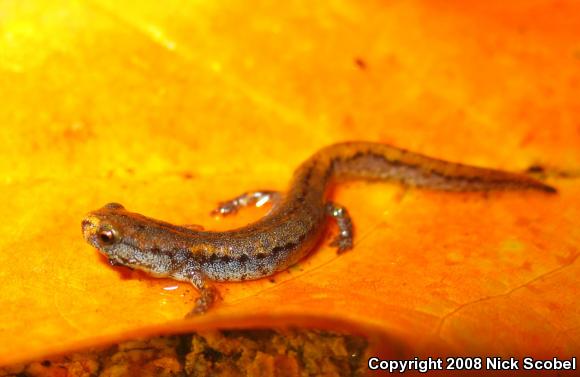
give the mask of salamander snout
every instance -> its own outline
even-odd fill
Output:
[[[116,243],[119,239],[119,233],[112,224],[102,220],[97,216],[89,214],[82,220],[81,225],[83,236],[88,243],[101,250],[102,250]]]
[[[95,233],[98,226],[99,220],[96,218],[92,216],[88,215],[82,220],[81,225],[83,236],[86,240],[90,242],[90,237]]]

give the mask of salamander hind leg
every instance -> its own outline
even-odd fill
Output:
[[[210,213],[215,216],[224,216],[237,213],[236,212],[241,208],[253,205],[259,207],[268,202],[272,202],[275,206],[280,201],[281,195],[278,191],[261,190],[259,191],[248,192],[229,200],[219,203],[217,208]]]
[[[353,246],[353,228],[352,221],[348,212],[345,207],[342,206],[335,203],[330,202],[326,204],[327,214],[335,219],[339,228],[339,232],[330,245],[336,247],[339,254],[351,249]]]

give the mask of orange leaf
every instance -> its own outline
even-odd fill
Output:
[[[249,4],[245,2],[137,2],[132,6],[106,0],[87,2],[58,1],[4,2],[0,7],[0,89],[2,196],[0,246],[0,365],[145,333],[224,327],[294,324],[351,329],[379,337],[378,344],[400,343],[409,355],[434,353],[569,356],[578,351],[580,315],[577,301],[580,274],[578,260],[580,204],[580,109],[577,105],[580,7],[575,1],[506,3],[499,0],[467,5],[463,2],[399,3],[345,1],[303,6],[296,1]],[[251,189],[284,189],[295,167],[320,147],[342,140],[369,140],[390,143],[440,158],[516,171],[537,163],[548,168],[551,183],[561,191],[556,197],[535,193],[454,194],[402,189],[394,184],[351,183],[338,187],[332,199],[348,207],[356,226],[355,250],[340,256],[325,243],[295,267],[266,280],[218,285],[225,300],[204,316],[183,321],[198,293],[186,284],[111,267],[81,238],[80,223],[83,214],[114,200],[131,210],[176,223],[199,223],[212,230],[242,226],[263,214],[263,210],[248,210],[231,219],[217,220],[207,215],[217,202]]]

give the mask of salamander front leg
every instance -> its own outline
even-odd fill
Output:
[[[327,214],[334,218],[336,221],[339,229],[339,233],[331,243],[330,245],[337,247],[337,251],[339,254],[345,252],[353,247],[353,225],[349,214],[345,207],[342,206],[335,203],[329,202],[326,206]]]
[[[220,202],[217,208],[210,213],[215,216],[224,216],[236,213],[240,208],[252,205],[259,207],[268,202],[272,202],[275,206],[280,201],[281,195],[278,191],[254,191],[245,193],[228,201]]]
[[[186,315],[186,318],[196,316],[205,313],[217,300],[221,299],[219,292],[213,285],[209,284],[207,280],[201,274],[196,272],[191,274],[190,283],[191,281],[192,285],[198,289],[200,296],[195,300],[195,305],[191,311]]]

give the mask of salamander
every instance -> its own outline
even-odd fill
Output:
[[[286,269],[306,256],[317,244],[324,232],[328,217],[336,220],[339,231],[331,244],[341,253],[353,248],[353,224],[346,208],[328,199],[329,186],[350,179],[398,181],[404,185],[450,191],[524,190],[528,189],[555,194],[556,189],[526,175],[448,162],[384,144],[368,142],[345,142],[324,147],[296,168],[286,193],[265,190],[248,192],[219,204],[213,213],[219,215],[229,215],[246,206],[273,202],[270,213],[255,222],[240,228],[226,231],[207,231],[200,227],[175,225],[128,211],[119,203],[110,203],[86,216],[81,222],[84,239],[107,257],[111,265],[122,265],[141,270],[157,277],[167,277],[191,283],[200,293],[191,314],[204,313],[220,296],[211,281],[241,281],[266,277]]]

